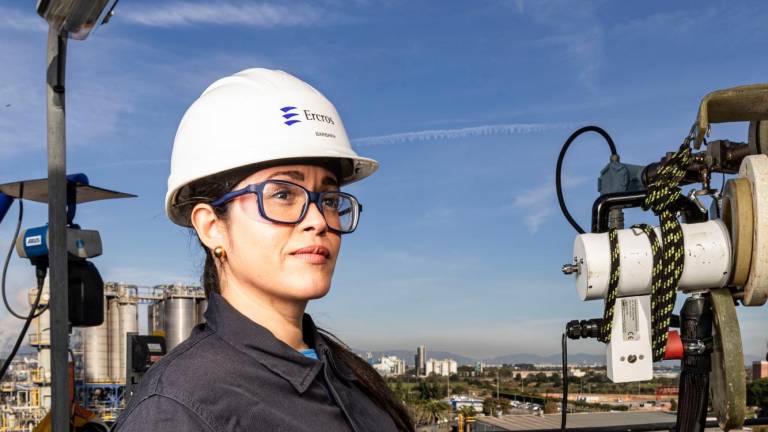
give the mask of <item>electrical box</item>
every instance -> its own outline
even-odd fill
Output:
[[[129,332],[126,336],[126,390],[125,395],[126,401],[133,395],[136,387],[145,373],[151,366],[162,358],[167,353],[166,348],[165,337],[157,336],[138,335],[137,333]]]
[[[616,300],[611,335],[611,340],[607,347],[607,373],[610,380],[615,383],[645,381],[653,378],[653,361],[651,339],[651,325],[650,320],[651,312],[650,295],[641,296],[621,297]]]

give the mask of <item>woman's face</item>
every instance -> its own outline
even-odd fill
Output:
[[[239,286],[255,289],[258,294],[271,298],[292,301],[304,301],[322,297],[328,292],[339,251],[341,240],[339,234],[329,230],[325,220],[315,204],[309,205],[304,219],[296,224],[277,224],[264,219],[259,215],[257,197],[253,194],[247,194],[230,201],[225,225],[226,249],[226,277],[236,279]],[[286,165],[261,170],[254,173],[235,186],[234,190],[240,189],[249,184],[259,183],[269,179],[289,181],[315,192],[339,190],[337,177],[326,168],[312,165]],[[225,280],[223,285],[224,291],[231,282]]]

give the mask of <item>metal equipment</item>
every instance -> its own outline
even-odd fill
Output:
[[[715,91],[702,100],[696,121],[678,150],[664,156],[661,161],[643,166],[622,164],[610,137],[599,127],[582,128],[568,139],[558,160],[557,193],[565,216],[579,233],[574,243],[572,261],[563,266],[563,272],[574,276],[580,300],[605,299],[603,318],[569,321],[566,332],[570,338],[596,338],[607,344],[608,377],[615,382],[635,382],[653,378],[653,362],[678,358],[682,361],[677,431],[701,431],[705,428],[708,394],[722,430],[740,428],[745,418],[745,379],[743,354],[735,305],[763,306],[768,298],[768,83]],[[585,131],[602,133],[613,153],[607,167],[601,171],[598,186],[600,194],[593,206],[591,233],[584,233],[567,211],[561,194],[560,171],[565,150],[575,138]],[[713,123],[750,121],[747,142],[720,140],[706,141]],[[660,227],[637,224],[625,229],[623,210],[632,206],[653,211],[660,219]],[[710,180],[713,172],[731,176],[721,190],[714,188]],[[678,317],[673,312],[677,290],[689,295]],[[696,184],[687,196],[682,194],[680,186]],[[679,326],[680,333],[668,330]]]
[[[144,374],[154,363],[158,361],[167,353],[165,339],[160,336],[141,336],[134,332],[131,332],[126,335],[127,339],[126,351],[125,355],[127,360],[125,373],[126,379],[126,384],[125,395],[126,401],[132,396],[141,378]]]

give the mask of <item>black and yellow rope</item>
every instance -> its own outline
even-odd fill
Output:
[[[651,209],[659,218],[663,248],[656,234],[651,227],[645,224],[634,225],[633,228],[641,229],[649,238],[653,255],[653,264],[651,290],[652,349],[654,361],[658,361],[663,358],[667,341],[669,325],[676,299],[677,286],[684,266],[684,243],[682,230],[672,206],[680,196],[679,184],[684,176],[692,158],[690,148],[687,142],[659,166],[653,181],[648,186],[648,191],[644,206],[645,210]],[[613,229],[608,231],[611,258],[609,286],[605,301],[605,307],[600,340],[606,343],[610,341],[617,287],[620,271],[617,232]]]
[[[648,238],[651,246],[652,256],[651,296],[652,350],[654,361],[657,361],[657,354],[659,358],[663,357],[669,323],[663,324],[664,320],[664,315],[661,311],[668,306],[671,315],[672,308],[674,307],[674,299],[676,295],[676,283],[671,291],[672,301],[671,305],[667,305],[664,299],[669,297],[670,292],[665,290],[666,282],[663,278],[664,270],[663,262],[664,250],[652,226],[645,224],[632,225],[632,229],[639,229],[643,231]],[[659,350],[658,343],[662,343],[660,352]]]
[[[611,228],[608,232],[609,245],[610,251],[610,262],[609,281],[608,288],[605,299],[605,305],[602,323],[598,340],[605,343],[610,342],[614,312],[614,308],[617,295],[617,290],[620,273],[620,264],[619,266],[620,252],[617,231],[615,228]]]

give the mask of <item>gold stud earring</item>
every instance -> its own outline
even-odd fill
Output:
[[[213,250],[213,254],[217,259],[221,260],[225,258],[226,258],[226,252],[223,247],[219,246],[218,246]]]

